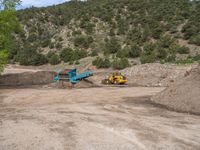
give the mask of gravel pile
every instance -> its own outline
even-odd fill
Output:
[[[149,64],[137,65],[130,68],[127,68],[121,71],[124,74],[129,78],[129,83],[132,84],[143,86],[168,86],[175,81],[177,77],[179,78],[183,77],[186,72],[191,70],[194,66],[195,65],[188,66],[184,66],[168,64],[159,64],[155,63],[153,64]]]
[[[196,68],[191,70],[191,71],[186,73],[185,76],[177,81],[165,90],[154,97],[152,99],[153,102],[163,105],[171,109],[178,111],[191,113],[196,114],[200,114],[200,66]]]

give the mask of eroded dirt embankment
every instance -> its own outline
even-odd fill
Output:
[[[15,73],[13,72],[9,73],[5,73],[2,75],[0,75],[0,88],[5,88],[30,87],[34,87],[53,88],[76,88],[84,88],[97,87],[100,85],[94,84],[92,80],[88,79],[85,79],[81,81],[74,85],[67,81],[63,81],[57,82],[54,81],[54,76],[58,73],[51,71],[47,71],[31,70],[27,70],[30,72],[19,72]]]
[[[22,86],[28,86],[35,85],[48,84],[53,82],[54,75],[56,74],[55,72],[47,71],[39,71],[35,72],[26,72],[20,73],[4,74],[0,76],[0,86],[2,87],[11,86],[9,87]]]

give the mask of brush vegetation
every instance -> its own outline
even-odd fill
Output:
[[[191,49],[177,41],[186,41],[189,45],[200,46],[200,2],[196,1],[182,0],[107,0],[96,0],[80,1],[74,0],[60,5],[43,8],[33,8],[18,11],[17,16],[23,28],[23,29],[15,34],[15,46],[10,53],[10,59],[24,65],[39,65],[50,62],[51,64],[56,64],[61,61],[68,62],[76,61],[89,55],[96,57],[99,53],[104,54],[103,62],[109,58],[109,61],[114,61],[116,68],[120,68],[117,62],[122,60],[129,59],[140,58],[141,63],[162,62],[177,62],[178,56],[185,55],[190,55]],[[44,59],[49,51],[56,52],[52,59]],[[20,60],[23,56],[28,56],[22,59],[32,59],[30,60]],[[29,53],[34,56],[34,59],[29,57]],[[101,65],[107,67],[110,65]],[[129,65],[124,65],[122,66],[126,67]]]

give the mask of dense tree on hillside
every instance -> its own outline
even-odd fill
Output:
[[[16,29],[19,29],[19,26],[17,18],[16,18],[14,9],[15,7],[20,1],[8,0],[1,0],[0,3],[0,7],[1,7],[4,9],[0,11],[0,72],[2,72],[3,68],[3,66],[7,63],[7,59],[9,54],[9,52],[12,48],[12,40],[11,33],[18,30]]]
[[[71,60],[73,56],[73,50],[69,48],[65,48],[67,49],[63,49],[60,54],[60,57],[62,61],[67,62],[71,61]]]
[[[79,36],[74,39],[74,44],[76,47],[85,48],[87,48],[85,49],[89,48],[90,44],[93,42],[93,38],[90,36]]]
[[[112,67],[115,69],[123,69],[129,66],[129,62],[127,58],[115,58],[113,62],[112,63]]]
[[[88,55],[87,52],[81,49],[76,49],[74,50],[70,48],[66,48],[62,50],[60,54],[60,57],[62,61],[66,62],[70,62],[78,60],[87,56]]]
[[[58,55],[57,54],[53,54],[49,59],[49,63],[52,65],[56,65],[60,63],[60,59]]]
[[[129,52],[129,56],[132,58],[139,57],[140,55],[142,50],[140,49],[142,48],[138,47],[140,46],[134,43],[131,45],[131,48]]]
[[[118,40],[117,39],[112,37],[112,38],[107,41],[105,47],[105,53],[107,53],[111,54],[115,53],[121,49],[121,46]]]
[[[48,62],[47,58],[42,54],[41,54],[37,52],[37,48],[30,45],[26,45],[25,47],[19,50],[15,58],[17,62],[18,61],[21,65],[32,65],[37,66],[45,64]]]
[[[104,59],[100,57],[98,57],[91,63],[98,68],[109,68],[111,66],[111,62],[110,62],[109,58],[106,58]]]

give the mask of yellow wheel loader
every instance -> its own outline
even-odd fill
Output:
[[[103,80],[102,79],[102,84],[114,84],[118,85],[122,84],[120,85],[125,84],[128,82],[128,81],[127,77],[123,76],[120,72],[115,72],[111,74],[107,77],[109,78],[107,78]]]

